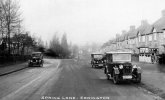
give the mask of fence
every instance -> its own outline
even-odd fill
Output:
[[[24,61],[25,61],[29,59],[30,56],[28,55],[13,55],[9,56],[0,56],[0,64],[2,64],[10,62]]]

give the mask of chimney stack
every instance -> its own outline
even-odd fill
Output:
[[[119,36],[120,38],[120,34],[116,34],[117,39]]]
[[[135,26],[133,24],[131,27],[130,25],[130,30],[135,30]]]
[[[127,33],[126,32],[124,29],[122,32],[123,35]]]
[[[143,25],[147,25],[148,23],[148,21],[146,20],[142,20],[141,23],[142,27]]]

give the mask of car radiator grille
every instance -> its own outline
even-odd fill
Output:
[[[123,73],[124,74],[130,74],[132,70],[131,67],[132,66],[124,66]]]

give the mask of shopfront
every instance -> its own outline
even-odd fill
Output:
[[[139,50],[139,62],[146,62],[151,63],[151,55],[150,51],[148,47],[140,47]]]
[[[151,63],[155,63],[157,60],[158,48],[152,48],[144,47],[140,47],[139,50],[139,62],[144,62]]]

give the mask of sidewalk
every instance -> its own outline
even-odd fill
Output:
[[[24,69],[28,67],[27,64],[27,62],[24,62],[20,63],[11,65],[7,65],[7,66],[0,67],[0,76],[6,75],[20,70]]]
[[[160,96],[163,98],[165,98],[165,65],[151,64],[146,63],[134,62],[134,64],[139,65],[142,69],[142,87],[143,87]]]

